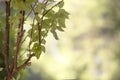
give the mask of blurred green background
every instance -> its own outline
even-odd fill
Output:
[[[81,80],[120,80],[120,29],[120,0],[64,0],[65,4],[64,8],[70,13],[70,18],[66,22],[67,27],[64,32],[59,34],[60,40],[56,41],[55,39],[51,37],[53,35],[49,34],[47,38],[47,45],[46,43],[47,50],[45,54],[42,54],[40,59],[39,60],[33,59],[34,61],[31,67],[27,69],[31,74],[28,80],[34,80],[32,79],[37,80],[39,79],[44,80]],[[35,77],[39,78],[37,79],[33,78]]]
[[[47,43],[46,45],[47,49],[46,53],[41,55],[41,59],[37,60],[33,57],[33,62],[31,67],[28,68],[28,72],[31,74],[28,74],[28,80],[65,80],[65,79],[69,80],[73,79],[74,80],[120,80],[120,29],[120,1],[118,0],[64,0],[65,4],[64,8],[70,13],[70,18],[66,22],[67,27],[64,32],[59,34],[60,40],[56,41],[55,39],[51,37],[53,35],[49,34],[47,38]]]
[[[27,72],[24,72],[24,76],[27,77],[25,80],[120,80],[120,28],[120,0],[64,0],[65,4],[64,9],[70,13],[69,19],[67,20],[66,21],[66,25],[65,32],[58,32],[59,34],[59,40],[57,41],[53,38],[52,34],[49,34],[49,35],[46,39],[47,42],[46,47],[47,48],[46,53],[41,55],[40,59],[38,61],[36,58],[32,58],[32,63],[30,67],[27,67]]]

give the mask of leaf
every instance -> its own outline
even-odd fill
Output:
[[[57,34],[54,30],[52,33],[55,39],[58,40],[59,39]]]
[[[15,14],[14,16],[10,16],[9,19],[10,25],[15,28],[18,27],[19,21],[22,17],[22,15],[20,14]]]
[[[41,45],[41,49],[45,54],[45,47]]]
[[[0,71],[4,70],[2,69],[4,68],[0,67]]]
[[[63,1],[58,5],[60,9],[61,8],[64,6],[64,2]]]
[[[12,79],[13,80],[15,80],[14,76]]]
[[[69,17],[69,13],[63,9],[59,9],[58,13],[57,11],[57,16],[60,18],[64,18],[68,19]]]
[[[63,27],[63,28],[67,27],[65,25],[65,19],[63,18],[58,18],[58,22],[59,26]]]
[[[38,60],[41,54],[41,51],[42,50],[38,51],[37,52],[35,55]]]
[[[64,31],[61,26],[57,26],[57,28],[58,30],[63,32]]]
[[[41,34],[43,37],[47,36],[46,33],[46,31],[41,31]]]
[[[40,56],[42,51],[41,50],[41,45],[40,47],[39,43],[34,43],[33,48],[32,46],[32,51],[35,52],[35,55],[38,60]]]
[[[31,35],[32,29],[29,29],[28,32],[27,31],[29,38]]]
[[[46,6],[44,3],[40,3],[36,6],[35,11],[36,12],[41,13],[42,9]]]
[[[20,74],[18,73],[16,80],[20,80]]]
[[[39,16],[37,15],[35,15],[35,19],[39,22],[41,22],[41,20]]]
[[[56,11],[50,10],[46,15],[46,17],[54,18],[55,12]]]
[[[26,3],[21,0],[11,0],[11,7],[16,10],[26,10],[27,8],[25,4]]]
[[[51,21],[51,19],[44,19],[43,21],[42,28],[47,29],[49,28]]]
[[[43,38],[41,43],[44,44],[46,43],[46,40],[44,39]]]
[[[32,42],[34,42],[38,41],[38,35],[34,34],[32,38]]]

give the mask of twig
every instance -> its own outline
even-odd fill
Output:
[[[33,9],[32,9],[31,9],[27,16],[25,18],[26,21],[27,19],[30,15],[32,13]],[[32,6],[33,5],[29,5],[32,7],[30,8],[35,8],[35,7],[37,3],[36,1],[33,7]]]
[[[22,39],[22,37],[25,31],[23,31],[22,33],[21,31],[21,35],[19,32],[19,35],[17,37],[16,48],[14,56],[14,62],[13,67],[13,71],[16,70],[17,66],[17,59],[19,51],[19,47],[21,46],[19,46]]]
[[[61,3],[62,1],[63,3],[63,0],[59,2],[53,6],[43,14],[43,17],[50,11],[55,7]]]
[[[14,60],[13,67],[11,71],[13,74],[14,70],[15,72],[17,68],[17,61],[19,50],[20,44],[22,40],[22,38],[25,32],[25,30],[23,30],[24,21],[25,11],[20,11],[20,14],[22,14],[22,18],[20,19],[20,23],[18,27],[20,30],[20,32],[18,32],[16,46],[16,48],[14,56]]]
[[[18,67],[17,66],[17,71],[18,71],[24,68],[31,63],[29,62],[33,56],[35,56],[34,52],[33,54],[30,54],[28,58],[23,64]]]

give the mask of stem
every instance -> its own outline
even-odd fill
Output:
[[[9,41],[10,27],[9,21],[10,11],[10,2],[6,1],[5,0],[6,10],[6,24],[4,36],[4,53],[5,65],[7,72],[7,76],[6,80],[10,80],[11,78],[9,66]]]
[[[23,30],[24,20],[25,22],[24,18],[25,14],[25,11],[20,11],[20,14],[22,14],[22,19],[21,17],[20,22],[18,28],[19,30],[20,28],[20,32],[18,32],[16,46],[16,48],[14,56],[14,60],[13,67],[11,72],[12,74],[16,72],[17,68],[17,60],[20,47],[20,44],[22,40],[22,38],[25,32],[25,30]]]
[[[31,63],[29,62],[33,56],[35,56],[34,52],[33,54],[30,54],[26,61],[21,65],[18,67],[17,66],[17,71],[19,71],[24,68]]]
[[[16,68],[16,70],[11,73],[14,74],[24,68],[30,64],[32,63],[30,62],[29,62],[34,55],[35,57],[34,53],[32,54],[30,54],[26,61],[21,65],[20,66]]]

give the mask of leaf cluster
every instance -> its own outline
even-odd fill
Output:
[[[4,49],[6,49],[6,52],[5,50],[3,51],[5,60],[6,71],[8,75],[6,78],[10,79],[11,77],[12,79],[15,74],[16,73],[22,69],[23,69],[31,64],[30,59],[35,56],[38,60],[40,57],[41,53],[45,53],[45,49],[46,39],[45,39],[48,35],[49,32],[53,34],[53,36],[56,40],[60,39],[58,37],[57,31],[64,31],[65,26],[66,28],[65,21],[67,18],[68,20],[69,13],[63,9],[64,3],[64,1],[63,0],[59,1],[51,0],[44,0],[41,2],[40,2],[37,0],[3,0],[4,4],[5,2],[5,7],[6,15],[4,16],[5,22],[4,20],[5,27],[0,27],[0,32],[2,29],[5,30],[4,35],[7,38],[3,39],[9,44],[4,43],[3,45],[5,45]],[[29,24],[30,26],[29,30],[26,30],[25,27],[26,21],[29,20],[30,18],[32,22]],[[22,46],[26,43],[25,41],[29,42],[28,43],[25,48],[24,50],[25,50],[24,54],[21,54]],[[26,59],[22,60],[21,59],[20,55],[25,55],[27,56]],[[12,49],[11,48],[7,46],[10,46],[12,42]],[[9,56],[9,53],[12,54],[12,56]],[[19,74],[17,79],[20,77]],[[0,24],[4,21],[0,22]],[[1,66],[0,69],[1,70],[2,70]],[[11,52],[8,51],[11,50],[13,51],[9,51]],[[10,45],[9,43],[10,41]]]

